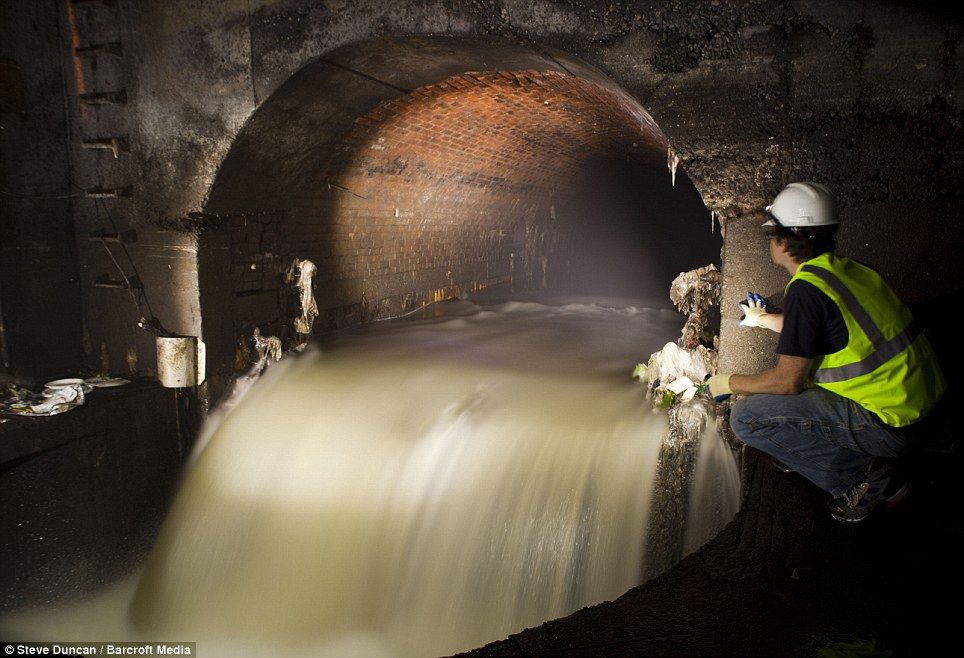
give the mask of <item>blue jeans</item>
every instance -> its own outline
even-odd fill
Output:
[[[737,437],[745,443],[769,454],[835,497],[840,495],[862,480],[870,472],[876,457],[885,460],[895,459],[912,441],[885,428],[875,415],[851,400],[815,386],[797,395],[754,394],[735,401],[731,411],[730,424]]]

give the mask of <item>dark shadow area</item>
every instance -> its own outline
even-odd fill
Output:
[[[587,158],[581,162],[580,174],[567,188],[568,200],[560,205],[560,219],[572,226],[574,244],[570,284],[572,292],[592,295],[641,296],[667,301],[670,283],[681,272],[712,264],[720,267],[721,237],[711,232],[711,217],[696,189],[680,169],[676,174],[676,186],[672,185],[663,154],[653,154],[649,163],[605,156]]]
[[[97,591],[128,573],[147,555],[172,498],[199,423],[199,408],[191,394],[160,387],[155,381],[141,380],[125,386],[92,391],[84,405],[65,413],[46,418],[14,418],[0,424],[0,569],[0,615],[34,605],[48,605]]]
[[[960,308],[964,301],[964,289],[941,294],[922,301],[908,303],[908,307],[911,311],[917,324],[926,334],[937,356],[952,391],[959,391],[958,378],[956,374],[961,372],[964,367],[964,359],[959,346],[958,323],[948,320],[948,309]]]
[[[837,523],[825,512],[826,495],[801,477],[779,473],[762,454],[748,448],[744,466],[745,499],[738,517],[716,538],[663,575],[609,603],[591,607],[464,655],[482,656],[929,656],[946,654],[955,622],[959,556],[964,544],[964,530],[958,513],[961,497],[956,474],[961,462],[959,448],[952,457],[923,454],[914,471],[912,495],[897,508],[880,510],[866,522],[854,525]]]

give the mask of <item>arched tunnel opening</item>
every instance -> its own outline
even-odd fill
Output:
[[[668,141],[640,104],[593,69],[563,56],[484,40],[419,38],[374,41],[344,47],[305,67],[262,104],[238,136],[212,187],[205,214],[220,228],[202,234],[198,258],[203,332],[213,376],[227,372],[244,332],[256,325],[261,333],[289,339],[290,296],[282,288],[278,274],[295,258],[311,260],[317,268],[314,289],[319,312],[315,333],[396,315],[436,300],[489,289],[645,298],[666,305],[668,285],[679,272],[719,261],[721,240],[712,234],[712,218],[685,173],[667,165]]]

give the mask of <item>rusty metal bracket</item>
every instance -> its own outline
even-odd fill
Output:
[[[107,7],[112,7],[116,6],[116,0],[70,0],[71,4],[77,6],[84,6],[101,5]]]
[[[132,187],[128,186],[116,188],[107,188],[98,186],[98,187],[85,189],[85,196],[89,198],[112,198],[129,197],[132,191]]]
[[[143,285],[138,276],[133,275],[124,279],[114,279],[108,274],[102,274],[95,279],[93,283],[94,287],[99,288],[119,289],[130,290],[134,289],[143,290]]]
[[[127,97],[126,90],[114,92],[102,92],[81,94],[77,97],[81,103],[88,105],[124,105],[127,101]]]
[[[101,55],[110,55],[118,57],[123,57],[123,50],[121,42],[108,42],[110,43],[94,44],[84,47],[75,48],[74,52],[78,57],[91,58]]]
[[[81,140],[81,144],[82,148],[92,150],[110,150],[116,160],[120,152],[129,152],[128,138],[124,136],[115,137],[88,139]]]
[[[136,229],[130,229],[116,233],[108,233],[102,230],[93,231],[88,234],[88,240],[106,243],[115,243],[128,244],[135,243],[137,239]]]

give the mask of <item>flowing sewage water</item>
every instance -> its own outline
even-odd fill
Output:
[[[271,367],[224,419],[211,422],[142,574],[101,597],[58,610],[56,625],[43,612],[11,618],[4,629],[32,639],[173,639],[196,642],[202,655],[431,656],[466,650],[619,595],[639,583],[646,563],[645,538],[660,445],[667,432],[666,413],[654,411],[630,376],[633,366],[679,333],[681,317],[665,308],[582,302],[559,305],[515,302],[483,307],[464,301],[440,304],[441,317],[371,326],[345,333]],[[711,430],[703,438],[690,507],[696,522],[686,529],[686,551],[692,551],[721,528],[737,509],[739,480],[729,451]]]

